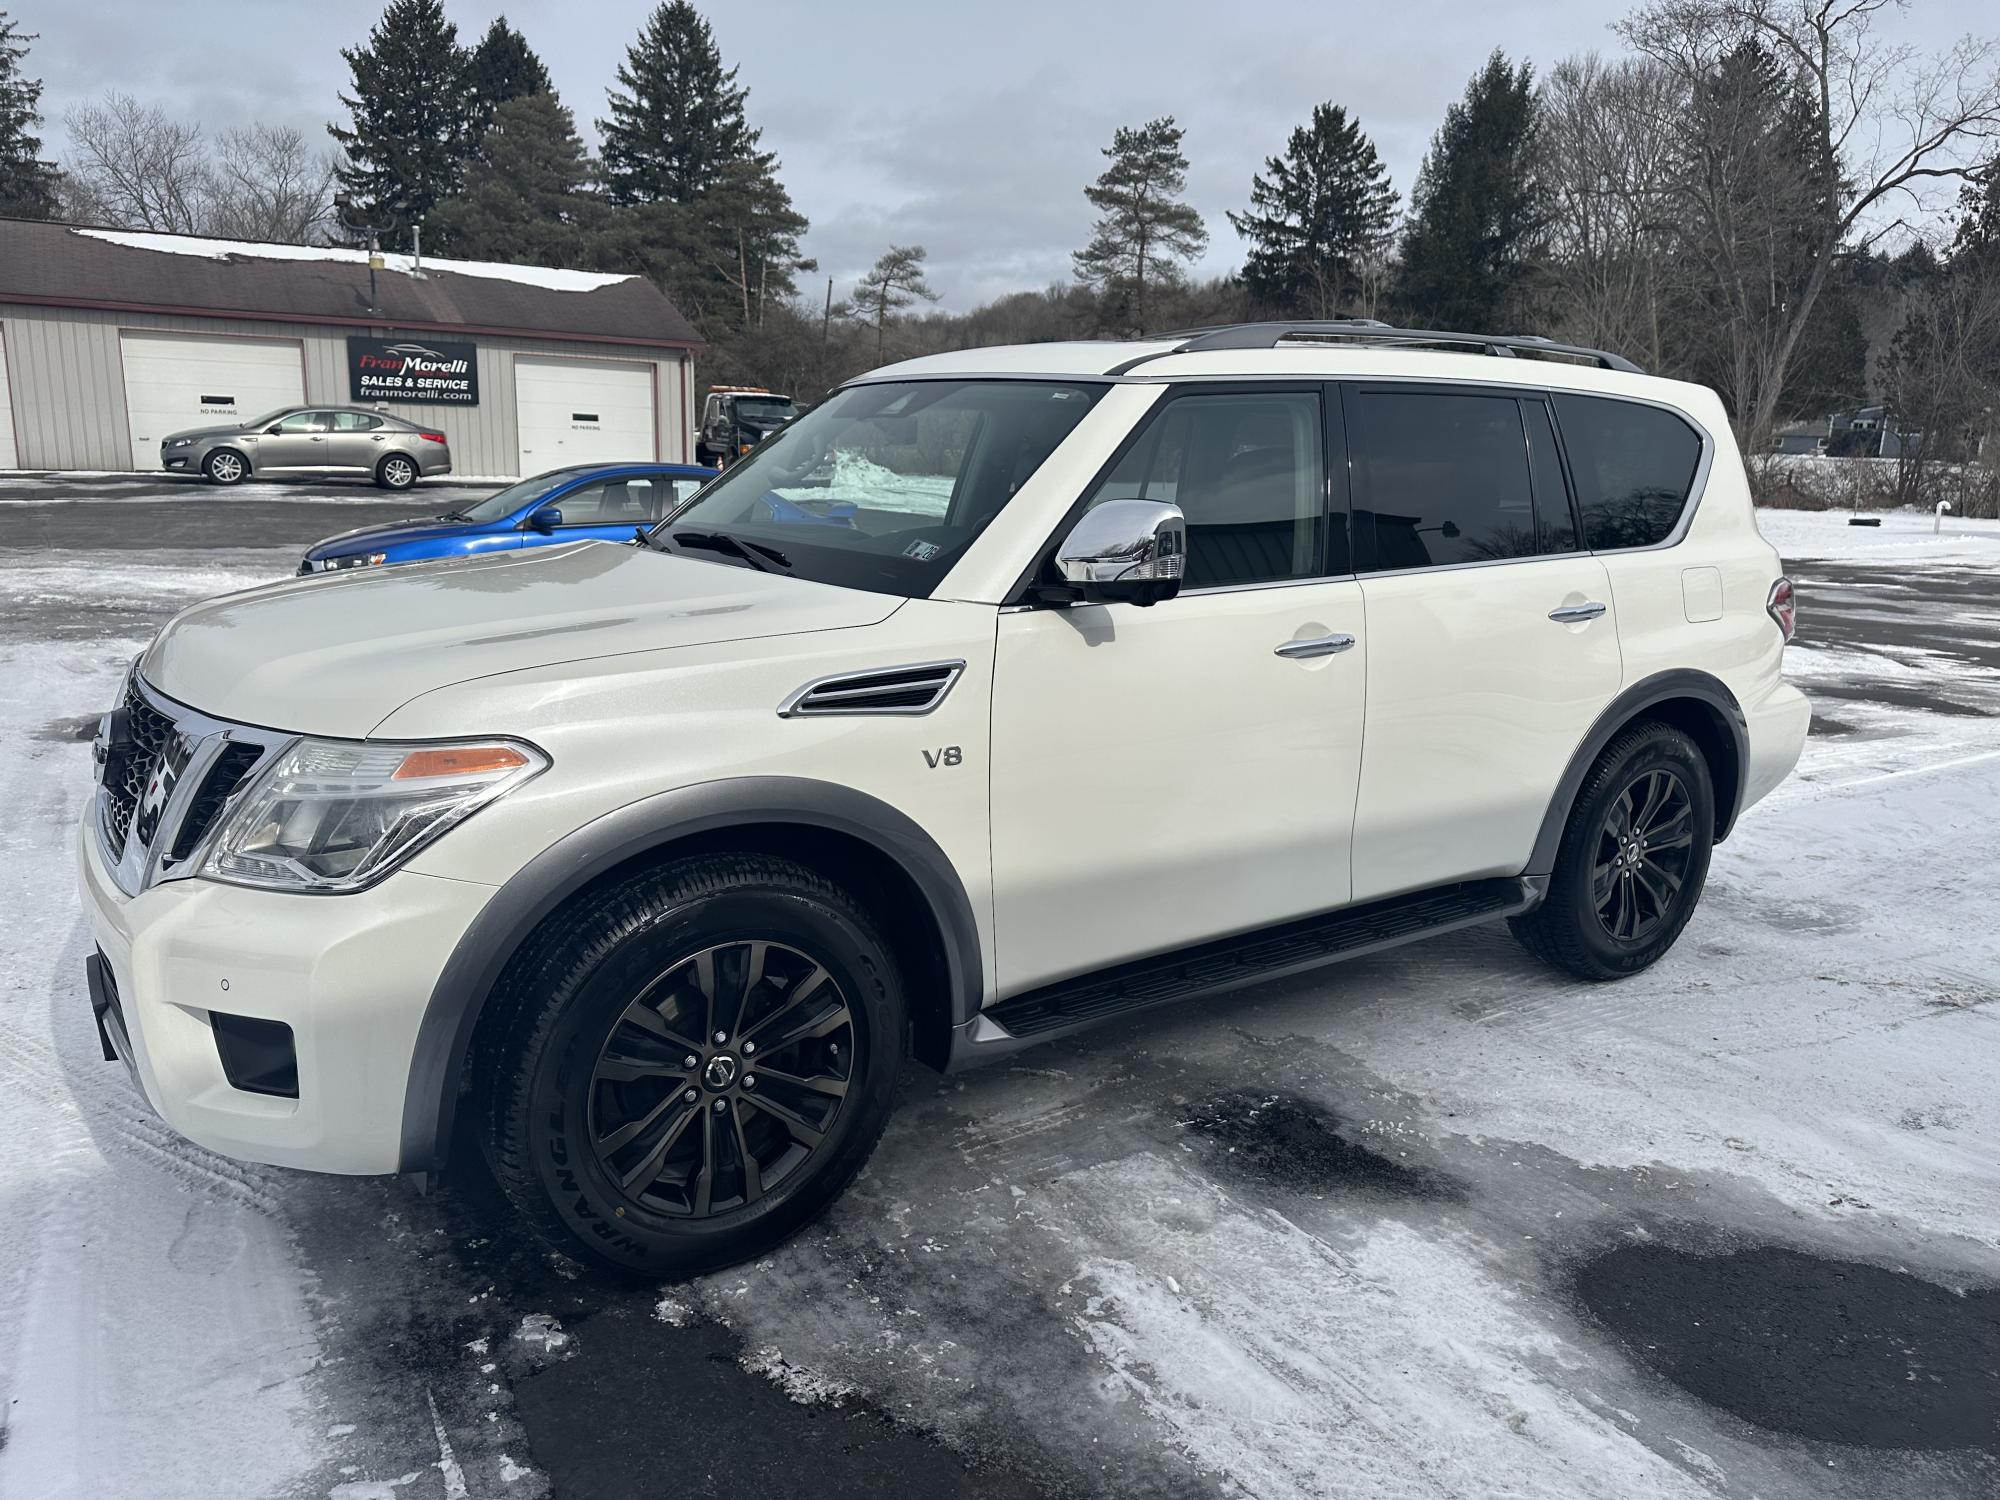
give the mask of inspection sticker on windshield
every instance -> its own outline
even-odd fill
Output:
[[[904,550],[902,555],[913,560],[927,562],[936,557],[942,549],[938,545],[922,540],[912,541]]]

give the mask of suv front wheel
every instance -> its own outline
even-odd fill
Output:
[[[1685,733],[1664,723],[1649,722],[1623,730],[1598,758],[1578,795],[1562,837],[1546,898],[1532,911],[1509,922],[1518,940],[1537,957],[1580,978],[1602,981],[1624,977],[1650,966],[1672,946],[1692,915],[1705,881],[1714,839],[1714,792],[1705,756]]]
[[[907,1012],[894,960],[862,909],[835,885],[808,869],[766,856],[690,858],[635,877],[550,923],[514,963],[495,998],[497,1024],[479,1056],[487,1160],[510,1201],[551,1240],[631,1272],[674,1280],[748,1259],[776,1245],[823,1212],[863,1167],[886,1123],[904,1050]]]

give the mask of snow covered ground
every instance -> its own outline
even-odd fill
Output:
[[[89,784],[87,729],[143,635],[180,603],[292,571],[296,548],[139,546],[16,551],[0,500],[0,853],[0,1496],[329,1496],[339,1500],[561,1495],[815,1493],[1349,1496],[1976,1496],[2000,1489],[1995,1287],[2000,1275],[2000,938],[2000,528],[1908,518],[1853,536],[1840,515],[1770,512],[1759,518],[1802,582],[1806,636],[1790,656],[1820,715],[1801,769],[1719,849],[1704,906],[1677,950],[1647,975],[1601,989],[1556,979],[1488,928],[1117,1026],[960,1079],[910,1070],[904,1104],[869,1172],[823,1224],[760,1263],[668,1291],[608,1282],[526,1245],[469,1180],[426,1198],[402,1182],[343,1182],[227,1163],[171,1138],[97,1049],[80,978],[85,945],[69,880],[73,818]]]

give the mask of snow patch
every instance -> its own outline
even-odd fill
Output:
[[[334,1486],[329,1492],[329,1500],[403,1500],[395,1492],[420,1480],[422,1471],[412,1471],[392,1480],[380,1481],[351,1481]]]
[[[568,1358],[573,1352],[571,1336],[564,1331],[558,1321],[550,1315],[537,1313],[524,1316],[512,1336],[514,1341],[548,1358]]]
[[[780,1386],[792,1401],[806,1405],[840,1405],[857,1394],[855,1387],[834,1377],[790,1364],[775,1346],[744,1353],[739,1362],[747,1372],[764,1376]]]
[[[669,1295],[662,1295],[654,1310],[654,1315],[657,1320],[671,1327],[684,1328],[692,1326],[700,1321],[700,1315],[692,1306]]]
[[[298,246],[131,231],[78,228],[71,233],[134,249],[217,260],[329,261],[366,266],[370,256],[365,249],[330,246]],[[426,258],[421,267],[424,273],[445,272],[488,279],[505,280],[554,291],[589,292],[635,278],[627,274],[599,273],[497,263]],[[384,252],[382,256],[387,271],[408,275],[418,268],[414,256]]]
[[[1808,511],[1760,506],[1755,513],[1757,528],[1785,560],[1864,560],[1895,564],[1970,563],[2000,569],[2000,520],[1971,519],[1946,515],[1940,523],[1932,513],[1908,510],[1867,513],[1881,522],[1880,526],[1851,526],[1848,510]]]

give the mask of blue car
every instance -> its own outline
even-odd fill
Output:
[[[321,541],[310,548],[298,570],[300,575],[461,556],[588,539],[631,541],[637,528],[654,524],[719,471],[699,466],[655,463],[578,465],[554,470],[517,483],[459,511],[431,518],[392,522],[356,529]]]

